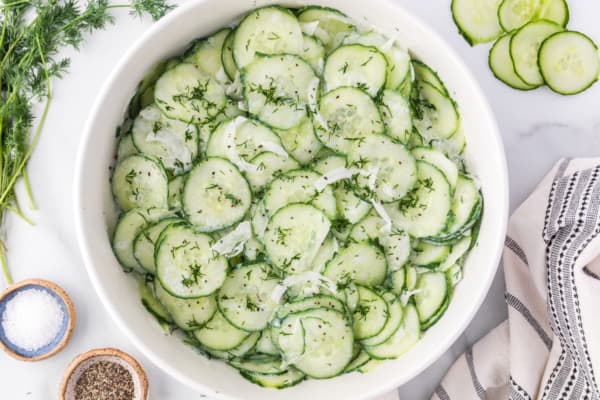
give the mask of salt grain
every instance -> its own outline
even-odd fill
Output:
[[[19,292],[7,302],[2,318],[2,327],[7,339],[14,345],[27,351],[34,351],[42,348],[51,343],[59,334],[65,318],[64,312],[56,298],[46,290],[36,289],[27,289]]]

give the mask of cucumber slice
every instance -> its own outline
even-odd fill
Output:
[[[233,357],[243,357],[252,352],[261,336],[260,332],[253,332],[239,345],[235,348],[228,351],[228,355],[227,359],[231,359]]]
[[[251,159],[250,164],[254,165],[257,168],[247,170],[245,174],[251,187],[253,192],[255,193],[261,190],[269,184],[273,177],[300,168],[300,164],[295,159],[288,156],[284,156],[271,152],[266,151]]]
[[[155,157],[160,160],[166,169],[172,171],[174,175],[179,175],[190,169],[198,151],[198,129],[193,125],[184,123],[180,121],[167,118],[155,104],[143,109],[134,121],[131,134],[135,147],[142,153]]]
[[[385,57],[376,47],[370,46],[364,46],[360,44],[353,44],[339,47],[330,54],[326,60],[323,75],[326,91],[327,92],[334,90],[340,87],[357,87],[367,92],[370,96],[375,97],[385,85],[387,73],[387,62]]]
[[[303,49],[303,38],[300,24],[290,10],[277,6],[269,6],[254,10],[246,15],[237,27],[233,41],[233,54],[236,65],[241,69],[245,67],[254,61],[257,53],[266,55],[287,53],[292,54],[301,54]]]
[[[117,161],[120,161],[127,157],[139,153],[133,142],[132,135],[128,133],[120,138],[119,140],[117,152]]]
[[[395,295],[400,296],[403,291],[405,285],[406,277],[406,272],[404,268],[401,268],[392,272],[390,275],[390,281],[391,290]]]
[[[410,291],[414,290],[416,286],[418,278],[417,270],[416,267],[412,266],[407,266],[406,269],[406,276],[405,285],[407,290]]]
[[[215,231],[229,227],[240,221],[250,208],[252,198],[250,188],[247,182],[236,167],[227,160],[220,158],[208,158],[195,166],[190,172],[185,182],[182,199],[183,210],[189,220],[198,230],[206,232]]]
[[[274,344],[271,337],[271,331],[269,327],[268,327],[262,331],[260,338],[256,345],[255,350],[262,355],[263,354],[271,355],[273,356],[277,356],[278,366],[281,366],[281,361],[278,356],[279,356],[279,351]],[[258,371],[252,371],[255,372],[260,372]]]
[[[229,322],[240,329],[253,332],[263,330],[267,325],[277,304],[272,298],[271,294],[279,283],[279,276],[268,263],[258,263],[239,267],[231,272],[220,289],[217,298],[220,311]]]
[[[367,32],[358,33],[354,32],[349,34],[344,40],[344,44],[360,44],[366,46],[376,47],[379,51],[385,55],[387,63],[387,72],[385,88],[396,91],[410,73],[409,71],[410,65],[410,58],[409,53],[393,45],[395,39],[387,39],[382,35],[374,31]]]
[[[500,24],[506,32],[510,32],[521,27],[536,17],[538,14],[542,5],[542,0],[503,0],[498,9],[498,16]]]
[[[359,299],[357,305],[353,311],[353,326],[354,336],[357,340],[361,340],[371,338],[379,334],[383,329],[390,317],[390,313],[386,301],[379,295],[373,291],[365,287],[357,285]]]
[[[155,266],[154,259],[155,245],[160,235],[165,228],[170,225],[177,222],[182,222],[182,220],[178,218],[166,218],[147,227],[138,234],[134,241],[133,247],[134,249],[134,257],[142,268],[151,274],[155,274]]]
[[[489,66],[495,77],[507,85],[515,89],[522,90],[530,90],[535,88],[535,86],[529,85],[522,80],[515,72],[512,61],[510,57],[510,42],[514,33],[509,33],[499,38],[494,44],[490,50],[488,60]]]
[[[244,96],[248,104],[248,112],[270,126],[280,129],[289,129],[299,124],[306,116],[311,82],[315,79],[315,72],[309,64],[298,56],[287,54],[268,56],[255,56],[253,62],[247,65],[242,72],[242,80],[244,88]]]
[[[319,273],[323,270],[326,265],[333,257],[337,253],[339,246],[337,239],[333,236],[329,235],[323,243],[320,248],[312,263],[311,270]]]
[[[348,373],[356,371],[367,363],[371,360],[370,356],[363,350],[361,350],[359,354],[348,365],[344,370],[344,373]]]
[[[420,327],[419,316],[414,306],[410,303],[404,310],[404,316],[401,324],[391,337],[382,343],[374,346],[364,346],[365,351],[374,359],[390,359],[397,358],[408,351],[420,339]]]
[[[335,49],[343,40],[345,36],[354,31],[355,28],[351,20],[339,11],[331,8],[316,6],[309,6],[302,9],[298,15],[298,19],[303,25],[315,24],[314,36],[318,38],[325,46],[327,50]]]
[[[322,72],[324,65],[325,49],[321,42],[315,37],[304,34],[303,37],[303,50],[300,56],[309,63],[313,69],[319,73],[323,73]]]
[[[365,242],[359,242],[357,243],[350,243],[347,247],[343,249],[327,264],[323,273],[325,276],[342,286],[346,286],[349,282],[353,281],[361,285],[373,287],[382,284],[385,279],[387,271],[387,266],[385,256],[383,252],[378,246]]]
[[[159,238],[155,256],[156,269],[157,277],[161,284],[171,295],[181,298],[196,298],[210,295],[222,285],[226,277],[228,267],[227,258],[212,253],[211,248],[215,241],[209,236],[198,232],[193,228],[184,224],[176,224],[168,227],[163,231]]]
[[[350,183],[346,181],[344,181],[334,189],[334,193],[337,203],[337,208],[342,218],[348,221],[349,223],[354,224],[365,218],[372,208],[371,204],[363,200],[355,194]]]
[[[351,230],[349,235],[349,239],[356,242],[367,241],[376,241],[380,239],[381,233],[381,229],[385,223],[377,213],[374,210],[369,213],[353,226]]]
[[[242,117],[237,117],[233,119],[228,119],[220,123],[211,134],[207,144],[206,153],[208,157],[221,157],[226,158],[237,166],[240,170],[247,171],[252,170],[247,164],[251,159],[264,152],[269,148],[281,148],[281,142],[278,136],[268,127],[259,121]]]
[[[315,161],[313,166],[313,170],[323,175],[324,175],[334,170],[344,168],[346,167],[346,157],[339,155],[328,155],[324,157],[320,158]]]
[[[430,268],[436,267],[438,265],[447,258],[450,252],[450,247],[442,245],[438,246],[426,243],[427,242],[419,242],[414,249],[414,254],[412,258],[412,263],[418,266]]]
[[[285,371],[282,367],[282,361],[280,357],[276,356],[261,354],[252,355],[242,358],[235,358],[230,360],[229,363],[234,368],[248,372],[263,374],[277,375]],[[259,346],[260,338],[256,346]],[[270,337],[267,338],[270,342]]]
[[[381,236],[378,240],[384,249],[389,270],[392,272],[399,270],[404,266],[409,259],[411,252],[411,239],[405,232],[393,232],[389,234]]]
[[[359,196],[368,199],[372,199],[374,195],[383,202],[392,202],[405,196],[413,187],[416,183],[417,177],[415,160],[406,147],[393,141],[389,137],[382,135],[369,135],[362,140],[354,142],[348,153],[348,164],[368,173],[355,175],[353,180],[357,183]]]
[[[429,272],[420,275],[414,297],[415,301],[415,305],[418,312],[421,325],[421,329],[425,330],[439,320],[448,305],[450,295],[449,288],[450,286],[447,280],[446,274],[439,272]]]
[[[446,139],[452,136],[459,129],[459,115],[454,101],[431,84],[423,81],[424,82],[418,82],[412,95],[412,100],[414,116],[413,121],[420,135],[424,137],[427,141],[434,139]]]
[[[432,148],[420,147],[412,148],[412,153],[416,160],[428,162],[436,167],[443,172],[450,185],[452,192],[455,188],[457,183],[459,173],[458,168],[455,163],[448,158],[443,152]]]
[[[296,126],[286,130],[276,130],[286,151],[295,159],[302,164],[305,165],[312,161],[322,147],[322,145],[317,138],[315,134],[315,130],[312,122],[310,118],[306,118]]]
[[[398,202],[384,205],[386,210],[397,227],[414,237],[421,238],[441,234],[447,226],[450,209],[452,203],[450,186],[444,174],[436,167],[423,161],[417,161],[418,182],[414,189]]]
[[[254,235],[245,243],[244,250],[244,257],[245,261],[249,261],[250,262],[254,261],[258,259],[264,255],[264,246]]]
[[[172,179],[168,184],[168,209],[177,212],[181,211],[182,207],[181,201],[182,195],[185,179],[185,175],[181,175]]]
[[[382,94],[379,107],[387,135],[399,141],[404,144],[408,143],[413,126],[411,113],[408,101],[400,94],[386,89]]]
[[[499,23],[497,11],[502,0],[452,0],[451,8],[453,19],[460,33],[471,46],[481,43],[491,42],[501,35],[503,31]]]
[[[329,219],[335,219],[337,211],[336,206],[336,201],[331,187],[327,186],[319,193],[316,188],[315,184],[320,177],[316,172],[309,170],[295,170],[287,173],[272,181],[264,195],[263,200],[265,209],[270,217],[281,208],[292,203],[309,203],[326,214]]]
[[[552,21],[557,23],[563,27],[567,26],[570,16],[569,9],[566,0],[544,0],[538,16],[540,19],[544,19]]]
[[[134,255],[134,245],[136,237],[150,224],[172,216],[172,214],[166,210],[152,208],[150,209],[134,209],[122,215],[117,223],[113,236],[112,245],[114,254],[124,269],[128,270],[135,269],[140,272],[146,272],[138,263]]]
[[[389,315],[383,328],[378,334],[367,339],[362,340],[362,346],[374,346],[382,343],[389,339],[398,329],[401,325],[404,314],[404,311],[398,298],[392,292],[387,292],[382,295],[387,305]]]
[[[284,207],[277,211],[269,221],[266,229],[264,238],[266,251],[274,265],[285,272],[294,274],[306,271],[310,268],[317,253],[328,233],[331,224],[326,215],[313,206],[295,203]]]
[[[301,372],[292,368],[290,368],[279,374],[263,374],[254,372],[240,371],[241,375],[253,383],[266,388],[281,389],[293,386],[303,381],[306,376]]]
[[[195,65],[187,63],[181,63],[166,71],[156,82],[154,94],[156,104],[168,118],[178,119],[188,123],[201,124],[217,116],[226,105],[226,96],[223,88],[215,79]]]
[[[237,328],[228,322],[226,318],[221,313],[217,311],[211,320],[203,327],[193,331],[194,337],[205,347],[211,350],[222,351],[232,350],[241,344],[244,340],[248,338],[251,334],[243,330]]]
[[[205,324],[214,316],[217,311],[217,304],[214,295],[193,299],[183,299],[173,296],[165,290],[159,282],[155,279],[154,284],[154,291],[157,298],[169,313],[172,317],[173,322],[181,329],[185,331],[189,331],[201,328]]]
[[[334,297],[327,295],[316,295],[314,296],[286,303],[280,306],[277,310],[277,318],[283,319],[288,315],[312,309],[318,308],[331,309],[343,313],[347,310],[342,302]]]
[[[238,73],[238,69],[233,56],[233,42],[235,35],[235,30],[230,30],[228,34],[223,43],[221,54],[221,62],[224,68],[225,72],[231,81],[235,80]]]
[[[384,133],[384,126],[378,108],[367,93],[357,88],[341,87],[328,93],[321,98],[319,106],[320,115],[325,125],[316,124],[316,133],[319,140],[326,146],[336,151],[347,153],[351,147],[353,142],[358,141],[371,134]]]
[[[191,63],[196,65],[211,76],[216,77],[219,81],[219,75],[221,75],[225,72],[222,60],[222,51],[225,40],[231,33],[231,28],[225,28],[206,38],[199,41],[184,55],[183,62]]]
[[[282,322],[279,337],[292,337],[286,341],[297,339],[302,335],[304,343],[304,351],[299,354],[293,351],[288,352],[283,348],[284,358],[296,368],[311,377],[321,379],[335,376],[342,372],[352,359],[354,340],[352,329],[349,322],[342,313],[333,310],[323,309],[315,309],[288,315]],[[299,326],[303,329],[293,329]]]
[[[453,243],[462,238],[465,233],[478,221],[482,212],[483,202],[481,194],[474,181],[470,178],[460,174],[452,201],[452,209],[451,213],[453,217],[452,222],[447,231],[436,237],[428,237],[423,239],[434,244],[439,243],[444,244],[449,243]]]
[[[588,37],[578,32],[568,31],[557,33],[547,38],[543,43],[540,49],[538,63],[543,79],[552,90],[560,94],[569,95],[579,93],[592,85],[598,78],[600,70],[600,61],[596,44]]]
[[[270,217],[264,206],[264,202],[262,199],[256,203],[251,211],[251,220],[252,230],[255,237],[264,245],[264,234]]]
[[[431,142],[431,146],[436,149],[442,151],[448,157],[456,160],[460,156],[463,154],[466,147],[466,138],[463,131],[462,126],[460,126],[456,133],[451,136],[450,138],[442,140],[434,140]],[[422,146],[422,142],[421,144],[414,147]]]
[[[427,82],[436,88],[441,92],[446,95],[448,95],[448,91],[436,71],[423,62],[419,60],[412,60],[411,64],[414,72],[415,77],[417,81],[422,81]]]
[[[169,313],[165,307],[159,302],[151,288],[147,282],[143,279],[139,279],[139,289],[140,299],[142,304],[150,314],[152,314],[158,321],[160,323],[172,324],[173,321]]]
[[[438,270],[444,272],[452,268],[456,264],[457,264],[462,257],[467,253],[470,248],[472,240],[472,236],[465,236],[452,246],[452,248],[450,252],[444,261],[439,265]]]
[[[512,37],[510,41],[510,54],[516,74],[527,84],[533,86],[540,86],[545,83],[538,66],[538,53],[541,45],[544,40],[553,34],[564,30],[561,26],[553,22],[544,20],[539,20],[528,23],[518,30]]]
[[[123,211],[127,211],[137,208],[155,208],[166,209],[168,200],[168,182],[166,173],[160,161],[148,156],[142,155],[132,155],[123,159],[115,166],[111,181],[112,193],[117,204]]]

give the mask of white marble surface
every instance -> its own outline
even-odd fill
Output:
[[[148,27],[150,23],[131,20],[123,12],[118,19],[118,25],[90,38],[79,54],[72,54],[71,72],[66,79],[55,83],[54,98],[38,148],[32,157],[29,172],[40,211],[27,211],[37,226],[31,227],[17,219],[9,218],[7,226],[8,236],[9,261],[15,280],[37,277],[55,281],[66,289],[74,300],[78,315],[77,327],[70,344],[62,353],[48,360],[33,364],[17,362],[0,352],[0,398],[14,400],[46,400],[55,397],[59,380],[65,367],[77,354],[94,347],[117,347],[130,352],[140,360],[148,373],[151,381],[151,398],[155,400],[191,400],[201,398],[157,369],[119,332],[102,307],[91,287],[83,266],[76,243],[72,210],[72,189],[74,162],[82,128],[95,96],[113,66],[126,50]],[[600,152],[600,84],[575,97],[560,97],[545,89],[529,92],[520,92],[509,88],[494,79],[487,67],[487,45],[471,49],[458,35],[450,17],[449,0],[395,0],[426,21],[462,55],[485,91],[499,122],[507,154],[510,175],[511,211],[523,200],[546,171],[559,157],[597,156]],[[498,275],[485,303],[465,333],[438,362],[399,390],[403,400],[419,400],[429,398],[435,387],[455,358],[468,346],[506,317],[502,273],[500,269]],[[596,21],[600,11],[600,3],[595,0],[572,0],[570,28],[585,32],[600,43],[600,24]]]

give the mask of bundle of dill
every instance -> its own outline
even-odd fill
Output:
[[[15,190],[15,185],[20,179],[24,183],[25,191],[33,208],[35,207],[26,171],[26,165],[37,142],[45,120],[51,98],[51,82],[53,78],[61,78],[69,66],[69,58],[55,59],[59,51],[66,46],[79,49],[85,35],[105,28],[116,20],[110,13],[110,9],[121,8],[129,9],[132,15],[141,17],[147,14],[154,20],[159,19],[173,7],[163,0],[134,0],[126,4],[109,4],[107,0],[92,0],[83,5],[75,0],[1,0],[0,5],[0,211],[0,226],[9,211],[29,222],[22,212]],[[0,260],[6,284],[13,283],[6,264],[5,245],[0,240]],[[35,118],[33,109],[36,104],[42,104],[41,116]]]

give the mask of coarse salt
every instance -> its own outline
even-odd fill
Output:
[[[27,289],[21,291],[8,301],[2,317],[2,327],[8,340],[16,346],[27,351],[34,351],[42,348],[52,342],[59,334],[65,318],[64,312],[56,298],[45,290],[37,289]]]

